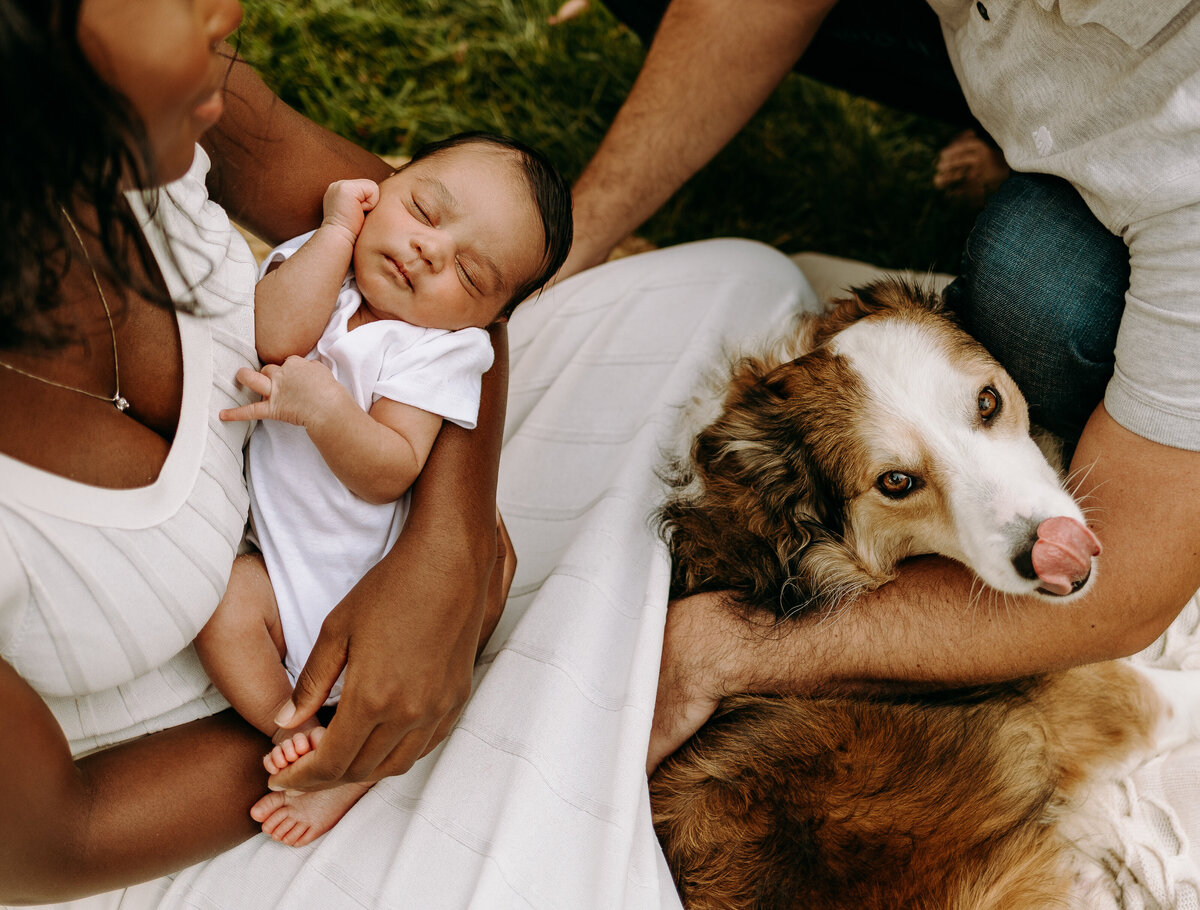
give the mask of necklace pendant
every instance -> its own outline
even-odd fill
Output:
[[[117,395],[113,402],[118,411],[123,412],[127,410],[129,406],[129,403],[125,397]]]

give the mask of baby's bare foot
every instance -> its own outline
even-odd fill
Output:
[[[262,824],[262,830],[276,841],[292,846],[304,846],[333,827],[369,788],[371,784],[348,784],[324,790],[305,792],[271,792],[260,799],[251,809],[251,817]],[[310,729],[298,731],[283,739],[264,757],[264,767],[273,775],[317,748],[326,728],[315,726]]]
[[[261,823],[263,832],[280,843],[297,847],[306,845],[333,827],[371,786],[370,784],[346,784],[330,789],[300,793],[290,792],[271,792],[260,799],[251,809],[251,817]]]

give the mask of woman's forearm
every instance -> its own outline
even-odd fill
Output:
[[[496,487],[507,397],[508,369],[507,328],[502,324],[489,330],[495,355],[493,365],[484,377],[477,427],[469,431],[446,421],[419,477],[413,487],[412,507],[405,527],[415,532],[435,534],[442,549],[470,560],[477,570],[479,583],[484,586],[495,557]]]
[[[249,816],[249,808],[265,791],[266,775],[260,760],[270,743],[231,712],[147,736],[73,762],[61,731],[47,707],[7,664],[0,662],[0,701],[6,714],[6,744],[0,762],[0,903],[40,903],[63,900],[125,886],[173,871],[217,854],[254,834],[258,827]]]
[[[308,119],[281,101],[243,59],[232,62],[226,87],[226,111],[216,126],[203,135],[202,144],[209,151],[213,165],[207,181],[212,197],[237,221],[273,245],[317,227],[322,219],[322,201],[329,184],[338,179],[369,178],[380,182],[393,171],[385,161]]]

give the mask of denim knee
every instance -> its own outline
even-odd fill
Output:
[[[960,277],[947,289],[946,296],[966,327],[1009,371],[1028,400],[1032,421],[1056,433],[1073,446],[1091,412],[1101,400],[1113,369],[1113,352],[1129,280],[1129,254],[1124,242],[1101,225],[1067,181],[1043,175],[1014,174],[989,201],[967,240]]]

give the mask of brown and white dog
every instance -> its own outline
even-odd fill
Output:
[[[1108,663],[1003,685],[923,696],[739,697],[727,698],[711,721],[655,774],[650,784],[655,824],[684,901],[691,910],[739,908],[1005,910],[1073,906],[1087,878],[1069,844],[1088,823],[1070,820],[1093,777],[1128,764],[1157,745],[1191,736],[1184,696],[1125,664]],[[729,590],[736,602],[785,618],[853,609],[854,598],[891,580],[901,559],[936,553],[965,563],[991,591],[1070,600],[1087,587],[1101,546],[1031,434],[1025,401],[1005,370],[946,315],[936,295],[891,279],[857,290],[826,315],[804,318],[795,332],[766,352],[737,359],[723,380],[724,400],[672,472],[670,496],[658,515],[673,556],[672,596]]]

